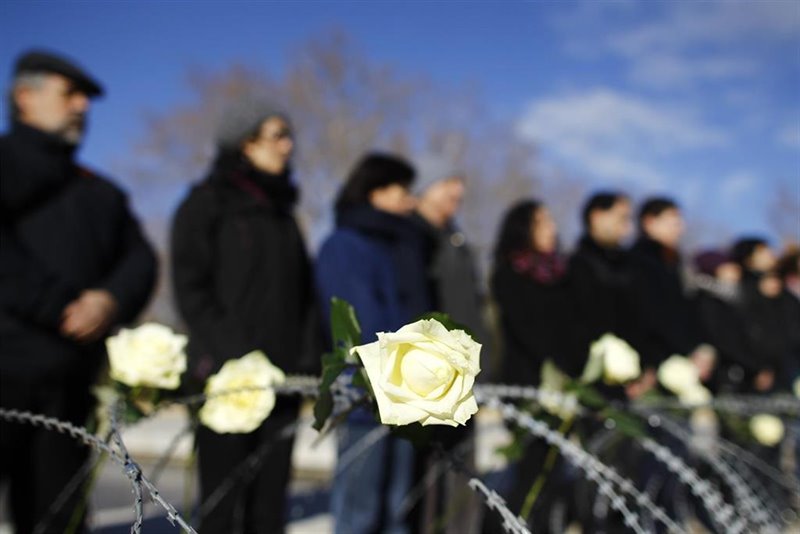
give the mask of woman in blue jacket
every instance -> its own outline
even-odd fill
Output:
[[[336,201],[336,228],[323,244],[317,260],[316,277],[320,305],[327,317],[332,296],[344,299],[353,306],[362,327],[362,343],[375,341],[377,332],[394,331],[430,309],[430,293],[426,276],[425,239],[409,218],[415,203],[409,189],[416,172],[406,161],[392,155],[372,153],[360,160],[351,172]],[[409,442],[389,436],[382,439],[357,456],[356,460],[336,469],[331,498],[337,533],[364,534],[376,532],[399,533],[411,532],[408,523],[401,510],[403,501],[411,487],[413,475],[413,448]],[[370,412],[360,410],[352,413],[346,422],[338,427],[338,455],[342,455],[378,426]]]

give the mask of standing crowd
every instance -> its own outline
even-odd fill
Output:
[[[537,386],[541,364],[548,359],[570,376],[580,375],[591,343],[607,332],[623,338],[642,355],[642,378],[611,395],[634,399],[656,387],[655,368],[673,353],[691,357],[707,387],[718,392],[765,393],[787,389],[800,370],[800,281],[797,249],[778,261],[765,238],[748,238],[685,260],[678,249],[684,226],[680,207],[671,198],[649,198],[636,210],[624,192],[608,191],[591,195],[582,211],[583,234],[571,255],[563,253],[557,223],[541,199],[521,200],[505,212],[495,244],[488,299],[482,295],[473,255],[455,219],[469,184],[463,175],[418,176],[412,163],[397,155],[373,152],[356,161],[334,201],[335,227],[312,262],[293,211],[300,193],[291,169],[295,138],[290,117],[265,99],[245,98],[232,102],[215,130],[216,155],[206,176],[193,186],[174,214],[170,244],[171,276],[177,307],[189,331],[189,380],[203,381],[227,361],[260,349],[285,373],[318,373],[332,296],[349,301],[360,319],[363,343],[374,341],[376,332],[396,330],[428,311],[442,311],[470,329],[485,347],[484,374],[499,382]],[[82,140],[91,99],[104,93],[99,83],[68,59],[47,52],[30,52],[18,58],[9,98],[12,125],[0,141],[2,242],[0,268],[0,405],[85,424],[92,407],[89,389],[102,367],[105,339],[116,326],[134,321],[150,297],[156,280],[156,259],[122,193],[109,180],[75,163],[75,151]],[[434,453],[392,435],[381,438],[335,473],[330,501],[337,532],[345,534],[430,532],[443,530],[436,520],[446,514],[450,532],[480,532],[482,527],[469,493],[448,474],[416,501],[408,498],[435,460]],[[200,517],[200,532],[283,532],[293,441],[273,438],[298,417],[299,401],[281,396],[268,420],[250,434],[219,434],[201,426],[196,433],[202,502],[215,502]],[[86,523],[79,490],[52,507],[88,457],[87,451],[60,434],[1,422],[0,478],[9,484],[10,509],[17,532],[61,531]],[[337,429],[338,455],[344,458],[379,426],[366,410],[354,410]],[[232,490],[219,496],[217,490],[238,465],[271,442],[258,468]],[[451,452],[470,440],[472,427],[436,429],[438,443]],[[523,475],[509,497],[512,509],[518,509],[532,478]],[[489,305],[496,311],[496,326],[486,320]]]

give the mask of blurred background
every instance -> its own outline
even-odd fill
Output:
[[[313,253],[331,227],[331,201],[349,167],[367,148],[397,150],[416,163],[422,176],[461,171],[468,177],[469,193],[460,219],[485,273],[500,214],[516,199],[534,194],[549,203],[562,230],[562,245],[570,250],[578,230],[578,208],[589,191],[606,187],[626,189],[636,200],[659,192],[678,199],[690,224],[685,249],[725,244],[740,234],[766,234],[776,247],[800,239],[800,4],[791,1],[659,2],[615,1],[489,2],[38,2],[6,0],[0,4],[0,58],[6,90],[15,56],[29,47],[44,47],[72,56],[106,85],[108,95],[91,109],[90,132],[79,159],[123,185],[165,263],[165,244],[173,210],[191,183],[201,178],[211,155],[211,129],[221,102],[242,93],[266,92],[290,112],[298,134],[294,177],[303,190],[300,216]],[[178,323],[164,282],[147,316],[169,324]],[[8,125],[7,104],[3,99],[2,122]]]

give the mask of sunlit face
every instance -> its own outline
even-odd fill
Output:
[[[748,267],[754,271],[763,272],[770,271],[775,268],[777,261],[775,254],[769,246],[761,244],[763,245],[757,245],[748,261]]]
[[[375,209],[397,215],[409,215],[414,209],[416,205],[416,200],[407,187],[396,183],[372,190],[369,195],[369,202]]]
[[[735,284],[739,282],[741,278],[741,268],[736,262],[726,262],[718,266],[714,274],[718,280],[731,284]]]
[[[83,138],[86,127],[86,118],[90,103],[88,95],[77,87],[73,81],[59,74],[45,74],[39,85],[26,85],[18,87],[14,93],[15,102],[19,110],[19,119],[22,123],[43,131],[59,136],[65,141],[74,145],[79,144]]]
[[[462,204],[465,193],[465,185],[463,180],[459,178],[449,178],[451,179],[440,180],[429,187],[424,193],[424,199],[433,206],[441,217],[443,221],[447,221],[456,216]]]
[[[630,202],[624,198],[618,200],[612,207],[607,210],[595,210],[590,216],[590,232],[592,237],[599,243],[608,246],[620,246],[630,236],[633,227],[631,222],[632,212]]]
[[[286,121],[279,117],[271,117],[263,122],[258,137],[245,142],[242,151],[245,156],[255,168],[266,173],[277,174],[283,173],[288,166],[294,149],[294,144],[292,131]]]
[[[557,242],[557,225],[550,212],[546,207],[540,207],[535,211],[531,220],[531,227],[530,231],[533,249],[537,252],[544,253],[551,253],[555,251]]]
[[[657,215],[646,216],[642,222],[644,231],[646,235],[655,241],[669,248],[677,248],[685,229],[685,225],[681,214],[679,210],[675,208],[667,208]]]

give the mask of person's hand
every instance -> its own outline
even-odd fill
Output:
[[[646,368],[638,380],[632,382],[625,387],[626,394],[629,399],[635,400],[655,387],[657,380],[657,376],[655,370],[651,368]]]
[[[699,346],[691,353],[690,358],[697,368],[700,380],[703,382],[707,382],[711,375],[716,363],[716,351],[711,345],[703,344]]]
[[[770,390],[774,383],[774,372],[770,370],[761,370],[756,376],[754,380],[754,386],[756,390],[760,392],[764,392]]]
[[[91,342],[101,338],[108,330],[112,324],[117,308],[116,300],[110,292],[100,289],[84,290],[78,298],[66,306],[62,314],[61,334],[80,342]]]

